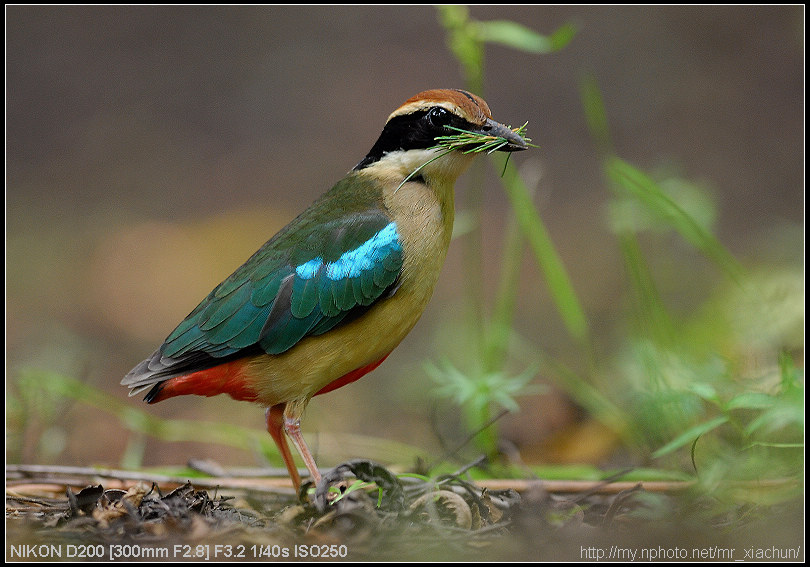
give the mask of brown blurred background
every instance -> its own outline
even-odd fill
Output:
[[[147,407],[118,385],[123,374],[148,355],[205,294],[282,226],[358,162],[372,145],[389,113],[408,97],[425,88],[465,86],[433,7],[35,7],[7,6],[6,342],[7,390],[20,366],[43,368],[79,378],[143,410]],[[580,31],[567,49],[552,55],[532,55],[497,46],[487,47],[485,93],[496,120],[515,125],[529,120],[529,134],[540,149],[514,156],[516,163],[543,169],[536,201],[597,333],[619,317],[617,301],[623,284],[621,261],[606,225],[604,205],[609,195],[584,118],[577,85],[585,72],[592,72],[601,86],[617,153],[643,169],[669,168],[707,188],[717,201],[719,239],[749,267],[803,263],[804,185],[804,7],[475,7],[470,10],[474,19],[510,19],[546,34],[571,21]],[[371,435],[435,451],[433,384],[421,367],[425,359],[439,360],[448,322],[458,310],[462,255],[456,241],[428,312],[412,334],[379,370],[358,383],[313,401],[303,423],[306,434]],[[130,436],[114,416],[98,409],[66,401],[50,419],[7,423],[11,435],[22,435],[22,450],[12,458],[33,462],[117,465]],[[567,337],[530,256],[526,256],[525,291],[517,325],[524,335],[554,355],[567,356]],[[503,434],[525,448],[579,418],[576,409],[554,392],[527,400],[524,411],[505,420]],[[222,398],[178,398],[147,409],[156,415],[262,427],[263,410]],[[255,465],[260,461],[251,453],[214,445],[146,440],[144,464],[183,463],[188,457],[208,457],[230,465]],[[508,201],[499,189],[487,192],[485,288],[493,290]],[[691,297],[707,269],[704,264],[678,266],[672,282],[661,284],[671,297]],[[326,465],[354,456],[348,445],[320,449]],[[465,204],[465,180],[458,184],[460,210]],[[458,422],[456,414],[438,420]]]

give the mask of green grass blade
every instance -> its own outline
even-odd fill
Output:
[[[663,303],[648,264],[645,259],[635,233],[624,232],[618,235],[619,243],[627,274],[630,289],[633,294],[631,303],[634,323],[639,336],[644,336],[655,339],[658,344],[665,344],[671,341],[675,334],[675,328],[669,315]]]
[[[553,245],[550,236],[533,203],[528,189],[513,164],[507,162],[507,158],[500,156],[493,156],[499,172],[503,169],[502,184],[510,200],[519,225],[525,236],[543,273],[555,304],[570,334],[579,341],[586,341],[588,334],[588,324],[585,315],[567,272]]]
[[[613,153],[612,144],[605,106],[596,80],[592,75],[588,74],[581,80],[580,89],[580,93],[585,113],[586,120],[591,136],[595,142],[599,151],[604,155],[610,155]]]
[[[516,220],[514,211],[512,210],[505,233],[499,281],[495,296],[492,314],[487,330],[484,358],[484,369],[486,373],[495,371],[503,366],[513,329],[513,323],[517,302],[521,271],[524,246],[524,239]]]
[[[641,171],[619,158],[611,157],[606,160],[606,168],[608,176],[614,183],[617,188],[631,195],[647,208],[651,213],[679,233],[683,238],[713,261],[733,279],[739,281],[743,273],[742,267],[730,253],[713,235],[698,223],[665,193],[656,182]]]
[[[689,429],[659,449],[652,455],[655,459],[671,453],[694,442],[696,439],[705,434],[728,422],[729,418],[726,416],[719,416],[707,422],[702,423]]]

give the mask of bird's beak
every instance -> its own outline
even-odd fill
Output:
[[[508,127],[491,119],[487,119],[486,123],[479,130],[480,133],[488,136],[500,137],[507,140],[507,144],[499,148],[497,151],[509,152],[527,150],[528,146],[527,142],[518,134]]]

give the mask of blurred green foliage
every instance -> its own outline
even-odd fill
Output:
[[[490,320],[484,317],[481,292],[473,287],[470,302],[482,310],[475,318],[484,328],[478,345],[473,339],[458,357],[458,365],[446,359],[441,366],[427,365],[427,371],[440,386],[436,394],[452,400],[462,408],[468,430],[478,432],[478,448],[493,456],[498,452],[498,437],[490,419],[499,406],[516,412],[515,397],[528,392],[537,367],[591,415],[602,421],[651,463],[691,471],[704,487],[717,488],[719,479],[801,478],[803,460],[804,378],[787,349],[803,360],[803,282],[800,271],[752,276],[714,236],[715,207],[708,189],[671,174],[659,180],[620,158],[614,151],[604,105],[595,79],[589,75],[581,83],[582,104],[610,192],[606,216],[624,262],[626,286],[624,344],[608,359],[594,357],[587,317],[532,199],[532,194],[513,165],[496,162],[496,171],[502,171],[501,183],[511,202],[513,218],[504,238],[502,274]],[[573,27],[567,24],[548,39],[515,23],[473,21],[464,7],[441,7],[440,19],[447,31],[449,47],[459,61],[470,89],[483,91],[485,44],[493,41],[529,52],[548,53],[573,39]],[[513,324],[523,244],[529,245],[568,333],[580,352],[586,371],[574,370],[544,354],[541,346],[517,334]],[[656,272],[671,254],[673,243],[678,241],[710,261],[728,282],[715,296],[703,285],[704,301],[696,313],[676,313],[661,296]],[[521,374],[510,375],[509,345],[519,341],[530,344],[537,364]],[[481,252],[468,230],[469,257]],[[468,278],[475,278],[478,262],[467,262]],[[742,337],[760,338],[758,347]],[[801,489],[796,482],[786,496]]]

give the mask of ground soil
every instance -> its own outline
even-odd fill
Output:
[[[476,482],[450,476],[430,480],[398,477],[369,461],[353,461],[326,473],[323,484],[295,495],[287,479],[248,477],[199,478],[192,481],[123,471],[90,471],[78,468],[7,466],[6,510],[7,560],[190,560],[324,560],[328,561],[415,560],[425,561],[484,560],[706,560],[751,559],[803,559],[803,519],[801,505],[720,507],[711,499],[694,495],[687,483],[604,483],[521,481],[512,480]]]

